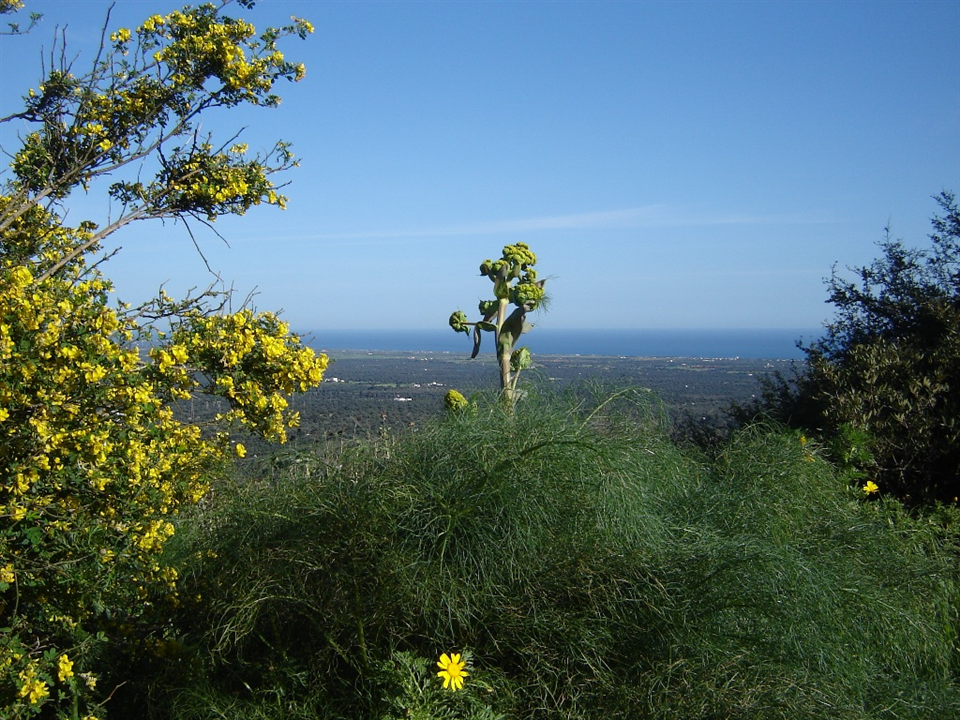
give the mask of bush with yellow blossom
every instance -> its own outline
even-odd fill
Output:
[[[227,408],[221,417],[281,443],[297,421],[284,396],[319,385],[327,360],[304,346],[274,314],[246,310],[221,315],[211,293],[176,301],[165,295],[137,309],[110,305],[111,285],[95,258],[105,237],[131,222],[149,218],[212,221],[221,214],[242,214],[256,204],[285,205],[269,176],[296,164],[286,144],[278,143],[270,154],[249,157],[243,144],[224,149],[196,138],[196,121],[207,109],[245,104],[275,106],[274,84],[280,79],[300,80],[304,67],[286,60],[275,44],[286,35],[306,36],[313,28],[303,19],[258,35],[249,23],[224,16],[222,7],[205,5],[150,18],[136,29],[115,29],[86,75],[74,75],[71,66],[51,68],[42,84],[26,93],[23,111],[8,117],[27,126],[20,148],[3,148],[12,159],[12,174],[0,189],[0,716],[11,719],[35,716],[104,718],[104,701],[114,688],[97,686],[97,657],[106,642],[149,643],[138,620],[163,603],[176,602],[177,569],[165,566],[160,555],[180,508],[198,502],[231,454],[225,423],[213,431],[177,419],[175,403],[202,391],[225,399]],[[70,193],[99,178],[109,178],[109,193],[123,210],[102,226],[92,221],[66,224]],[[155,161],[156,175],[146,179],[142,159]]]

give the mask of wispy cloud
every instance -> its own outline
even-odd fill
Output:
[[[584,229],[605,229],[639,227],[651,222],[659,215],[663,214],[664,210],[662,206],[651,205],[643,207],[631,208],[619,210],[535,217],[473,224],[450,229],[444,234],[473,235],[500,234],[511,234],[549,230]]]
[[[810,215],[746,214],[715,215],[663,205],[649,205],[616,210],[487,221],[461,225],[385,230],[368,230],[348,232],[322,232],[281,236],[274,236],[274,240],[382,240],[408,238],[445,238],[463,236],[499,236],[563,230],[596,230],[635,229],[657,227],[807,224],[818,224],[832,221]]]

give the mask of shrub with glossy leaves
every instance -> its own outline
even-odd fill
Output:
[[[762,406],[779,419],[825,433],[835,450],[835,457],[845,468],[855,456],[861,459],[848,468],[859,483],[866,474],[873,476],[880,490],[914,502],[936,500],[955,502],[960,495],[960,360],[960,212],[954,195],[945,191],[935,198],[941,212],[932,219],[931,245],[927,248],[912,248],[888,235],[880,245],[883,255],[868,266],[853,269],[855,280],[848,280],[835,270],[828,281],[829,301],[838,309],[822,338],[806,348],[807,368],[792,382],[782,378],[767,387]]]
[[[843,281],[835,272],[830,282],[830,300],[838,309],[837,317],[827,328],[826,336],[807,350],[813,394],[821,401],[828,427],[838,428],[846,424],[870,434],[879,488],[912,499],[952,500],[960,494],[960,349],[960,210],[953,195],[945,192],[936,198],[942,214],[933,217],[932,247],[914,250],[888,237],[881,245],[883,257],[856,271],[860,282]]]

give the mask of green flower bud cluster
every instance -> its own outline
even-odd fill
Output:
[[[456,332],[462,332],[466,334],[470,334],[468,317],[463,312],[458,310],[451,314],[449,321],[450,327]]]
[[[498,306],[498,302],[494,300],[484,300],[479,302],[478,308],[482,317],[486,318],[492,316],[497,310]]]
[[[534,282],[519,282],[511,291],[510,300],[516,305],[523,308],[528,311],[535,310],[539,305],[544,295],[544,291],[542,285]]]
[[[501,260],[493,261],[486,258],[480,266],[480,272],[482,276],[490,277],[495,280],[497,275],[501,269],[506,266],[505,261]]]
[[[524,283],[535,283],[537,275],[532,266],[536,261],[536,256],[525,243],[518,243],[514,245],[508,245],[503,248],[503,254],[501,259],[494,261],[487,259],[480,266],[480,274],[488,278],[494,283],[494,296],[500,300],[511,299],[511,290],[510,283],[515,280]]]
[[[444,403],[447,409],[451,412],[461,412],[465,410],[469,407],[469,401],[457,390],[451,389],[446,394],[444,398]]]
[[[505,246],[503,250],[503,258],[514,266],[523,271],[526,267],[534,265],[537,261],[536,256],[525,243],[516,243],[518,244]]]
[[[511,353],[510,363],[511,371],[517,373],[521,370],[530,367],[532,364],[532,357],[529,349],[525,347],[521,347]]]
[[[525,243],[518,243],[514,245],[508,245],[503,248],[502,258],[495,261],[488,259],[481,263],[480,268],[481,275],[488,277],[495,282],[499,280],[512,280],[519,279],[526,274],[533,280],[537,275],[531,268],[536,262],[536,256]]]

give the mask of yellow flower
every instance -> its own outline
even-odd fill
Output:
[[[36,679],[30,679],[21,688],[19,693],[20,697],[27,698],[30,704],[34,705],[38,703],[49,695],[49,690],[43,681]]]
[[[436,674],[444,679],[443,687],[458,690],[462,688],[464,683],[464,678],[470,674],[463,670],[467,662],[461,660],[461,654],[455,653],[449,655],[443,652],[437,665],[442,669]]]
[[[8,563],[4,568],[0,568],[0,581],[8,584],[12,584],[15,580],[15,573],[12,564]]]
[[[862,489],[865,494],[868,495],[878,492],[879,488],[873,481],[868,481],[863,487]]]
[[[73,663],[66,654],[60,656],[58,663],[58,678],[61,682],[65,682],[68,679],[73,676]]]
[[[18,676],[22,684],[17,695],[21,698],[26,698],[32,706],[38,703],[49,695],[49,690],[46,684],[41,680],[36,677],[37,673],[36,662],[31,662],[28,667],[19,673]]]
[[[238,442],[235,447],[235,451],[238,457],[243,458],[246,454],[246,449],[244,445]]]

